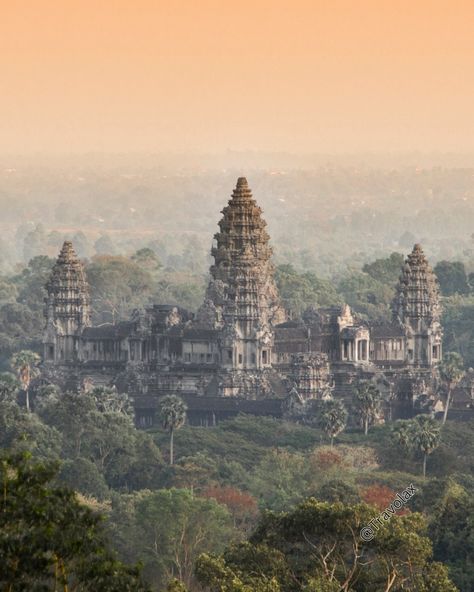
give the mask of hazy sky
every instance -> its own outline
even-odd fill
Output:
[[[306,152],[339,152],[413,150],[465,151],[474,149],[474,6],[473,0],[340,0],[252,0],[0,0],[0,152],[141,151],[193,151],[254,150]]]

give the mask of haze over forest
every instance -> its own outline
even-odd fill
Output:
[[[1,269],[5,273],[39,255],[56,256],[64,238],[73,239],[80,256],[86,259],[98,254],[131,255],[140,248],[149,247],[155,250],[163,267],[205,274],[210,261],[210,248],[222,207],[226,204],[238,175],[245,174],[267,221],[277,263],[292,263],[296,269],[314,271],[319,276],[331,279],[350,268],[395,251],[406,253],[415,242],[422,242],[431,261],[461,259],[472,272],[474,245],[474,169],[464,165],[460,156],[444,156],[449,166],[440,166],[443,157],[417,155],[341,157],[227,153],[213,156],[168,155],[100,156],[94,155],[63,158],[37,158],[5,157],[0,160],[1,250]]]

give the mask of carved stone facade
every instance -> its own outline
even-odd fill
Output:
[[[55,363],[68,362],[77,360],[80,338],[84,329],[91,325],[89,291],[83,267],[74,250],[71,242],[65,241],[46,287],[48,296],[45,302],[45,308],[46,326],[44,334],[44,359]]]
[[[386,324],[369,324],[358,319],[347,305],[308,310],[299,320],[288,320],[280,302],[276,286],[266,225],[245,178],[239,178],[228,204],[224,207],[212,251],[214,262],[210,270],[211,277],[203,304],[196,315],[173,305],[156,305],[134,314],[131,320],[91,327],[88,289],[83,268],[69,242],[64,244],[47,286],[46,323],[44,338],[44,375],[67,384],[114,384],[133,395],[138,416],[148,425],[154,407],[161,396],[178,392],[195,410],[202,404],[205,422],[214,422],[216,411],[226,399],[235,399],[234,409],[264,413],[264,407],[275,410],[271,401],[283,400],[296,391],[302,401],[330,396],[350,396],[355,382],[360,379],[384,379],[394,393],[411,393],[414,381],[428,383],[441,354],[440,307],[436,280],[419,245],[415,245],[404,266],[393,305],[393,322]]]
[[[400,324],[406,337],[406,362],[417,367],[439,362],[442,356],[442,332],[440,322],[439,290],[437,280],[426,258],[420,245],[416,244],[411,254],[407,257],[397,289],[397,294],[392,304],[393,318],[394,322]]]

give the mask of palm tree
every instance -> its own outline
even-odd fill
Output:
[[[32,379],[39,375],[39,370],[37,367],[41,359],[38,354],[30,350],[23,350],[12,355],[11,364],[12,368],[16,371],[21,385],[26,394],[26,407],[28,411],[30,410],[29,389]]]
[[[321,414],[319,420],[319,426],[323,429],[330,439],[331,447],[333,447],[334,438],[344,430],[346,426],[348,414],[346,409],[341,400],[327,400],[322,402],[321,409]]]
[[[412,420],[413,438],[413,445],[423,456],[423,477],[426,477],[426,464],[428,455],[432,453],[439,445],[440,441],[440,425],[436,420],[426,415],[418,415]]]
[[[161,399],[159,416],[164,429],[169,431],[170,437],[170,465],[173,465],[174,461],[174,431],[178,429],[184,425],[186,418],[186,405],[182,399],[175,395],[167,395]]]
[[[450,405],[452,401],[452,396],[454,388],[462,379],[465,373],[463,367],[463,360],[460,354],[455,352],[448,352],[443,358],[438,367],[441,379],[446,386],[447,394],[442,423],[444,425],[446,421]]]
[[[409,420],[398,420],[394,425],[392,431],[392,437],[395,444],[399,446],[404,452],[410,452],[413,447],[413,422]]]
[[[370,382],[366,382],[361,384],[355,389],[353,399],[357,412],[364,430],[364,434],[367,435],[369,427],[375,420],[378,416],[380,412],[382,397],[380,392],[376,385]]]

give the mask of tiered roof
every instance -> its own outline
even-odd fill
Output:
[[[412,252],[408,255],[397,288],[397,292],[392,307],[394,319],[404,323],[416,320],[438,321],[440,316],[439,295],[438,282],[419,244],[415,244]]]
[[[46,287],[48,294],[46,304],[53,307],[55,320],[74,321],[81,326],[90,326],[90,304],[89,291],[83,266],[76,254],[70,241],[65,240]]]
[[[246,178],[240,177],[227,205],[222,211],[223,216],[219,223],[220,231],[215,234],[216,246],[210,251],[215,261],[210,270],[212,280],[208,290],[207,298],[222,308],[223,317],[259,321],[265,324],[269,320],[275,324],[284,320],[285,316],[280,306],[276,287],[273,276],[274,270],[271,262],[272,250],[269,244],[269,236],[266,230],[266,223],[262,217],[262,211],[253,198]]]

